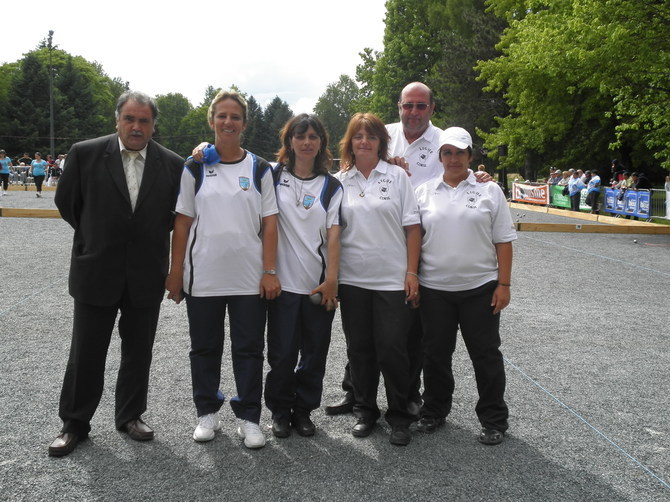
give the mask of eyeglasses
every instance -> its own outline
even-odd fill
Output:
[[[405,110],[411,110],[414,108],[418,109],[418,110],[422,111],[426,110],[429,106],[429,104],[427,103],[401,103],[401,107]]]

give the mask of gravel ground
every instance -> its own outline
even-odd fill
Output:
[[[141,445],[113,429],[113,395],[119,360],[118,335],[113,338],[109,353],[105,394],[92,423],[91,437],[66,458],[48,458],[45,449],[59,430],[58,398],[70,342],[72,303],[66,288],[72,229],[60,219],[0,218],[0,248],[2,255],[0,326],[0,410],[3,425],[0,436],[0,497],[4,500],[186,500],[223,499],[266,501],[282,500],[463,501],[670,501],[670,444],[668,412],[670,405],[670,353],[667,349],[670,302],[670,235],[520,233],[515,245],[512,302],[502,315],[502,333],[508,380],[507,397],[511,412],[509,434],[502,446],[486,447],[477,443],[476,392],[472,369],[463,344],[459,341],[454,362],[456,381],[454,408],[445,426],[430,436],[415,432],[409,447],[394,447],[388,443],[389,428],[384,422],[369,438],[358,439],[351,436],[352,416],[327,417],[320,409],[312,415],[318,429],[314,438],[275,439],[267,430],[267,447],[256,451],[246,450],[236,436],[234,416],[227,404],[221,411],[225,426],[212,443],[198,444],[191,439],[196,417],[191,397],[186,307],[164,301],[154,353],[147,420],[156,430],[156,440]],[[340,321],[336,316],[322,402],[340,399],[339,383],[346,357]],[[38,200],[32,192],[12,191],[0,200],[0,207],[53,208],[53,191]],[[512,209],[513,218],[532,222],[562,222],[565,217]],[[227,396],[235,395],[227,343],[221,387]],[[271,416],[264,408],[261,423],[269,426]]]

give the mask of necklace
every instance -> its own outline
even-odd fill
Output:
[[[295,197],[296,197],[296,206],[300,206],[302,197],[303,193],[303,190],[304,180],[294,175],[293,174],[294,181],[293,185]],[[297,183],[299,179],[300,183],[300,191],[298,195],[298,192]]]
[[[365,197],[367,189],[369,185],[369,180],[364,177],[362,173],[358,172],[359,175],[364,178],[364,185],[361,185],[360,181],[358,176],[354,176],[359,192],[358,196],[362,198]]]

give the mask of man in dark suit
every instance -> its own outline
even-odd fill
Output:
[[[62,217],[75,229],[68,289],[74,300],[73,336],[60,399],[59,414],[64,424],[61,432],[48,448],[50,456],[64,456],[73,451],[79,442],[87,438],[91,420],[102,396],[106,356],[117,315],[120,311],[118,326],[121,342],[121,360],[115,393],[115,423],[118,430],[128,433],[133,440],[143,441],[153,439],[153,431],[141,418],[147,407],[148,384],[152,352],[169,260],[169,236],[183,163],[182,158],[152,140],[158,109],[153,99],[142,93],[126,92],[118,100],[116,111],[116,134],[77,143],[69,151],[66,168],[59,181],[55,201]]]

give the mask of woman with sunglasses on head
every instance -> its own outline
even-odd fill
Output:
[[[500,444],[508,427],[508,409],[504,399],[505,373],[499,332],[500,312],[509,304],[512,266],[512,242],[517,237],[504,194],[498,185],[493,183],[478,184],[469,166],[473,159],[471,135],[459,126],[445,129],[440,138],[439,156],[444,168],[443,175],[421,185],[415,190],[421,213],[422,241],[419,279],[421,286],[421,304],[419,308],[424,330],[424,389],[421,416],[417,430],[430,433],[445,423],[445,418],[451,410],[454,381],[451,363],[459,328],[473,364],[479,395],[476,411],[481,425],[479,441],[487,445]]]
[[[355,402],[353,409],[357,422],[351,433],[356,437],[365,437],[371,433],[380,415],[377,399],[380,370],[384,378],[388,408],[385,418],[392,428],[390,443],[397,445],[407,445],[411,440],[409,426],[415,418],[408,410],[410,371],[407,349],[410,324],[410,304],[418,300],[418,265],[420,246],[420,229],[417,203],[408,177],[403,168],[387,163],[389,136],[383,123],[376,115],[357,113],[351,120],[340,145],[342,169],[336,176],[343,184],[341,255],[339,288],[342,318]]]
[[[340,182],[328,173],[332,163],[332,157],[328,149],[328,136],[323,125],[316,116],[302,113],[288,121],[280,133],[282,145],[277,155],[278,164],[274,169],[277,200],[279,209],[277,271],[282,283],[282,294],[268,304],[268,361],[271,368],[266,378],[265,401],[272,414],[272,432],[278,438],[288,437],[292,426],[300,436],[314,436],[315,428],[309,414],[320,405],[332,324],[337,304],[340,233],[339,217],[343,191]]]

